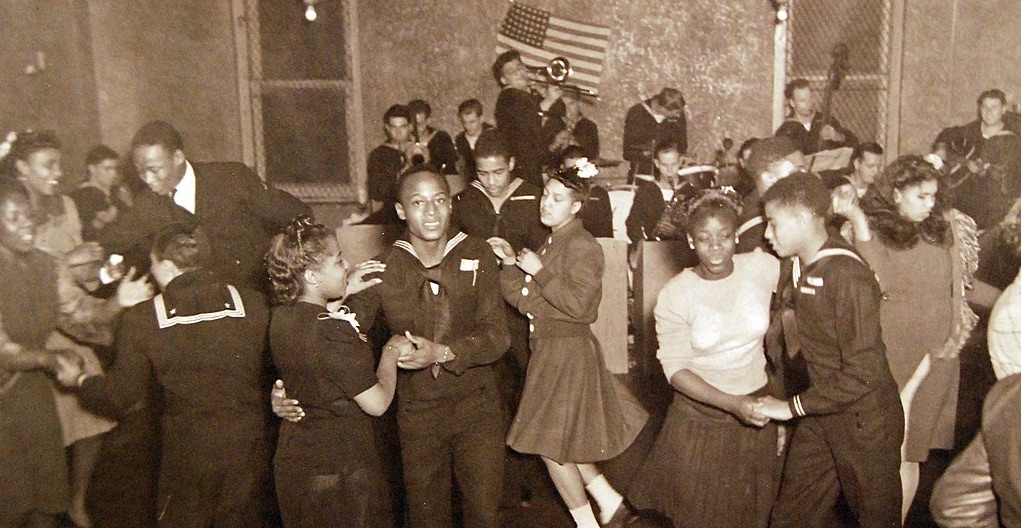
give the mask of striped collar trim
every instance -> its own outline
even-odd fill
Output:
[[[739,237],[749,230],[753,228],[758,225],[765,223],[765,219],[761,216],[756,216],[747,220],[738,227],[736,234],[736,236]]]
[[[246,314],[242,299],[236,288],[231,285],[226,285],[233,302],[233,309],[225,303],[226,308],[220,311],[196,314],[187,316],[180,316],[174,315],[174,310],[167,310],[162,293],[154,297],[154,306],[159,329],[163,329],[182,324],[186,325],[217,320],[228,317],[239,318],[244,318]]]
[[[468,235],[460,231],[449,239],[444,249],[443,256],[444,258],[459,244],[468,238]],[[394,247],[400,248],[406,251],[422,263],[421,259],[417,254],[411,242],[403,239],[398,239],[393,244]]]

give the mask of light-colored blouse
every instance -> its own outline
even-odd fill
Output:
[[[763,339],[769,324],[770,300],[779,278],[779,261],[771,255],[758,250],[734,256],[734,272],[726,278],[710,281],[702,279],[691,269],[686,269],[669,281],[660,292],[654,312],[659,345],[657,354],[668,380],[679,370],[688,369],[716,388],[728,394],[750,394],[765,385],[767,381]]]

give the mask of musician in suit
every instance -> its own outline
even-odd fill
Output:
[[[483,105],[476,99],[472,98],[464,101],[458,105],[458,117],[464,130],[456,136],[454,142],[458,157],[458,172],[464,176],[470,181],[476,175],[476,165],[474,152],[477,141],[484,131],[495,128],[483,120]]]
[[[516,162],[515,175],[536,186],[542,188],[544,184],[542,177],[543,164],[547,159],[549,148],[558,132],[563,129],[564,104],[561,100],[562,90],[558,85],[548,85],[540,100],[530,90],[531,81],[527,67],[523,64],[519,53],[512,50],[499,54],[492,67],[492,74],[502,88],[495,106],[496,125],[510,144],[511,151]]]
[[[860,199],[873,184],[876,177],[883,169],[884,157],[884,150],[877,142],[865,142],[855,147],[851,156],[851,163],[846,169],[821,173],[820,176],[829,189],[833,190],[846,185],[851,187]]]
[[[594,237],[613,238],[612,211],[609,194],[606,188],[601,185],[594,184],[590,187],[588,199],[577,215],[582,221],[583,227]],[[591,160],[585,154],[583,147],[576,145],[570,145],[561,152],[557,165],[563,169],[574,167],[579,160]]]
[[[843,147],[854,147],[858,142],[857,137],[830,115],[825,117],[817,111],[810,84],[806,79],[798,78],[788,83],[784,92],[785,98],[790,109],[790,116],[775,132],[775,136],[789,136],[802,153],[808,155],[819,151]]]
[[[934,142],[933,151],[945,161],[949,170],[948,187],[952,188],[950,195],[953,206],[973,218],[981,230],[991,229],[1001,221],[1021,192],[1021,125],[1007,113],[1006,96],[999,88],[981,92],[977,100],[977,119],[965,125],[947,128],[941,131]]]
[[[644,170],[643,175],[652,171],[655,146],[663,141],[672,141],[676,143],[682,156],[688,149],[685,108],[686,104],[682,93],[674,88],[664,88],[656,96],[638,103],[629,108],[625,120],[623,136],[623,158],[630,163],[628,175],[628,183],[633,183],[635,173]]]
[[[162,121],[153,121],[141,126],[132,139],[131,150],[135,166],[148,188],[137,193],[134,207],[125,211],[100,234],[100,243],[108,253],[117,253],[125,256],[127,264],[143,269],[149,269],[149,251],[152,239],[164,226],[175,222],[199,226],[201,242],[209,247],[209,268],[229,283],[265,291],[268,285],[263,260],[271,236],[295,216],[312,212],[309,207],[288,193],[267,186],[252,169],[239,162],[190,162],[185,155],[182,137],[172,125]]]

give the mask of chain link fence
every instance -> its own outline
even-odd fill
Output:
[[[810,82],[820,104],[823,100],[838,47],[847,46],[847,67],[839,89],[834,91],[831,98],[831,115],[856,134],[861,141],[874,141],[885,145],[889,72],[891,0],[791,0],[789,6],[789,18],[786,58],[787,79],[805,78]]]

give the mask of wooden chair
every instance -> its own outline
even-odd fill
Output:
[[[640,241],[637,251],[637,262],[633,282],[634,287],[635,319],[634,323],[635,337],[635,354],[637,367],[646,373],[650,373],[659,367],[656,358],[657,346],[654,310],[658,295],[664,284],[685,268],[695,265],[693,253],[688,249],[686,241],[672,240],[670,241]]]
[[[615,374],[626,374],[629,369],[629,361],[627,327],[628,326],[627,243],[615,238],[597,238],[603,250],[605,262],[602,284],[602,296],[597,320],[592,326],[593,331],[601,346],[607,370]]]

